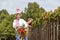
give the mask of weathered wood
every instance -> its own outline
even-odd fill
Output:
[[[29,32],[29,40],[58,40],[58,32],[59,28],[58,30],[59,25],[58,21],[56,22],[55,20],[54,22],[46,23],[39,26],[31,29]]]

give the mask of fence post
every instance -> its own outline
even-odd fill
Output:
[[[59,20],[57,18],[57,40],[58,40],[59,30]]]
[[[1,37],[0,39],[1,40]]]

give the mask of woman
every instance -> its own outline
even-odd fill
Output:
[[[30,33],[29,33],[31,26],[31,25],[33,21],[33,19],[32,18],[28,18],[27,25],[28,23],[28,28],[26,34],[27,38],[28,37]]]

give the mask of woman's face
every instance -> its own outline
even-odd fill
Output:
[[[28,24],[31,24],[32,22],[32,20],[30,20],[29,19]]]

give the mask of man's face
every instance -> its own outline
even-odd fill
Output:
[[[20,19],[21,17],[21,15],[19,14],[15,16],[17,17],[15,18]]]

